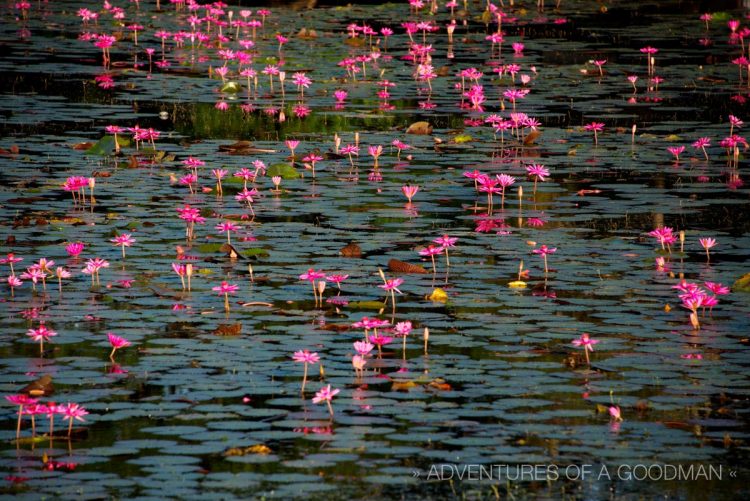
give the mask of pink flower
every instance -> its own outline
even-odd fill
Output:
[[[373,350],[374,346],[373,344],[365,341],[358,341],[353,343],[354,348],[357,353],[363,356],[367,355]]]
[[[412,325],[411,321],[405,321],[403,322],[399,322],[395,325],[394,329],[395,335],[406,337],[412,330]]]
[[[233,231],[239,231],[240,227],[231,222],[225,222],[216,224],[215,229],[219,230],[219,232],[226,232],[227,236],[227,243],[231,244],[230,239],[230,233]]]
[[[84,416],[89,414],[85,409],[85,408],[75,403],[66,403],[68,404],[57,406],[58,413],[62,414],[64,420],[69,420],[68,436],[70,436],[74,420],[81,421],[85,421]]]
[[[339,103],[343,103],[346,99],[348,95],[348,91],[341,89],[337,89],[333,94],[338,104]]]
[[[403,193],[407,198],[409,203],[411,203],[413,198],[419,190],[421,188],[417,185],[403,185],[401,189]]]
[[[111,346],[112,346],[112,350],[110,354],[110,359],[113,360],[116,350],[130,346],[132,343],[126,339],[122,337],[118,336],[113,333],[107,333],[108,340]]]
[[[609,413],[612,419],[616,422],[623,421],[623,419],[621,416],[621,411],[619,406],[610,406],[608,410]]]
[[[545,168],[545,166],[541,164],[532,164],[526,166],[527,175],[535,177],[535,181],[544,181],[550,174],[549,170]]]
[[[378,287],[383,289],[387,291],[395,291],[401,294],[403,293],[397,288],[405,281],[401,278],[395,278],[393,279],[388,279],[384,285],[379,285]]]
[[[66,246],[66,251],[70,257],[75,257],[79,256],[84,249],[85,245],[81,242],[76,242],[70,243]]]
[[[430,257],[437,255],[443,252],[443,247],[435,246],[431,244],[430,243],[427,247],[419,251],[419,255],[423,256]]]
[[[121,246],[123,258],[125,257],[125,247],[129,247],[136,241],[129,233],[123,233],[110,240],[115,246]]]
[[[107,334],[108,340],[111,346],[115,349],[119,349],[131,346],[132,343],[126,339],[109,332]]]
[[[222,281],[221,285],[213,287],[212,290],[217,292],[221,295],[234,294],[239,290],[239,285],[235,284],[230,284],[226,281]]]
[[[14,395],[6,395],[5,398],[7,401],[15,405],[24,406],[36,404],[39,400],[32,398],[25,394],[16,394]]]
[[[532,252],[539,255],[545,256],[549,254],[555,253],[557,249],[555,248],[549,248],[545,245],[541,245],[539,249],[534,249]]]
[[[58,333],[50,329],[45,326],[44,323],[40,323],[39,327],[36,329],[29,329],[26,334],[27,336],[31,337],[33,341],[41,343],[45,342],[50,340],[50,338],[56,336]]]
[[[367,363],[366,360],[363,356],[359,355],[354,355],[352,358],[352,364],[356,371],[362,371]]]
[[[715,239],[711,238],[701,238],[700,237],[699,242],[703,248],[707,250],[713,248],[717,243]]]
[[[705,287],[709,290],[716,295],[725,295],[730,293],[730,288],[725,286],[720,283],[708,282],[704,282]]]
[[[679,161],[679,157],[681,153],[685,151],[686,147],[681,145],[682,146],[672,147],[668,147],[667,150],[671,153],[672,153],[675,158],[676,161]]]
[[[294,352],[293,357],[292,357],[294,361],[307,364],[317,364],[320,359],[318,353],[312,352],[305,350],[304,351],[300,350],[301,351]]]
[[[584,350],[593,352],[593,346],[601,341],[592,339],[591,339],[587,333],[583,333],[579,339],[575,339],[571,342],[574,346],[579,347],[583,347]]]
[[[315,397],[312,399],[313,403],[320,403],[325,401],[330,403],[333,397],[341,391],[338,389],[333,389],[332,391],[330,384],[317,392]]]
[[[600,122],[592,122],[585,125],[583,130],[589,131],[593,131],[594,133],[595,145],[599,144],[598,143],[598,132],[603,131],[605,124]]]
[[[300,280],[307,280],[311,282],[321,279],[326,277],[326,274],[322,271],[317,271],[312,268],[311,267],[308,271],[298,276]]]
[[[433,240],[433,242],[438,243],[442,248],[454,247],[458,239],[457,237],[449,237],[448,235],[444,235]]]

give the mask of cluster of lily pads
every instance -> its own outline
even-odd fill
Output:
[[[156,22],[143,26],[145,5],[105,0],[101,6],[78,9],[81,25],[77,43],[92,45],[92,54],[100,54],[103,71],[92,80],[102,92],[114,93],[133,71],[147,74],[150,80],[167,79],[178,69],[189,66],[210,82],[217,97],[212,107],[229,121],[237,118],[230,112],[240,109],[243,121],[258,111],[278,125],[333,110],[340,112],[353,105],[349,88],[357,81],[358,99],[382,115],[397,109],[392,96],[396,87],[408,85],[420,111],[433,112],[443,105],[434,96],[441,91],[451,94],[467,128],[492,134],[504,172],[461,165],[445,174],[446,178],[475,199],[465,208],[478,239],[489,233],[501,238],[513,233],[512,217],[517,213],[518,227],[544,228],[550,220],[537,210],[539,184],[555,178],[554,171],[538,159],[518,154],[543,142],[544,117],[534,117],[534,89],[544,84],[544,68],[524,61],[526,48],[517,28],[528,23],[513,6],[409,0],[410,20],[387,27],[356,21],[333,28],[350,50],[334,67],[309,70],[287,60],[284,48],[314,36],[311,32],[288,33],[274,10],[234,8],[222,2],[171,1],[175,12],[157,9],[155,17],[168,16],[180,28],[169,31]],[[322,180],[344,187],[364,185],[387,198],[383,185],[396,169],[407,170],[426,148],[408,137],[431,136],[433,126],[419,119],[388,144],[368,136],[365,130],[351,134],[351,141],[343,141],[344,133],[322,136],[280,137],[273,149],[252,148],[242,167],[231,171],[217,159],[181,150],[170,156],[157,149],[159,142],[170,142],[171,131],[129,123],[105,125],[103,138],[94,146],[116,168],[126,160],[130,167],[156,169],[162,177],[144,180],[170,190],[174,200],[171,216],[185,237],[167,243],[177,249],[171,268],[148,271],[170,277],[172,287],[185,299],[196,288],[215,292],[214,303],[203,306],[231,318],[234,295],[252,295],[253,267],[248,263],[249,282],[240,282],[235,273],[238,258],[243,258],[242,242],[253,239],[247,234],[264,222],[265,211],[288,195],[286,182],[297,178],[313,187]],[[429,276],[428,261],[433,281],[428,299],[444,303],[450,299],[450,260],[467,262],[450,227],[440,227],[416,247],[415,263],[389,264],[389,275],[375,265],[361,271],[368,281],[377,273],[382,280],[367,299],[384,294],[373,317],[362,317],[345,327],[364,331],[347,354],[359,386],[371,368],[397,353],[383,349],[400,337],[402,360],[407,361],[407,341],[419,327],[424,345],[418,356],[428,357],[429,326],[399,313],[396,299],[411,272]],[[47,294],[47,279],[56,280],[61,298],[66,287],[101,289],[100,272],[110,267],[110,261],[96,254],[84,255],[95,242],[85,239],[61,244],[58,255],[40,258],[20,273],[13,267],[28,257],[10,251],[0,261],[10,269],[3,278],[13,304]],[[717,282],[694,283],[671,273],[672,256],[685,257],[685,232],[663,225],[645,234],[657,238],[656,272],[672,279],[695,336],[700,334],[701,322],[731,289]],[[741,188],[740,160],[749,143],[736,132],[745,124],[735,114],[729,114],[729,135],[718,141],[706,134],[693,139],[692,166],[724,158],[729,189]],[[341,293],[349,274],[302,264],[279,280],[286,283],[309,282],[315,301],[310,309],[324,315],[345,312],[350,300]],[[127,214],[127,193],[117,193],[116,183],[102,183],[94,173],[75,174],[56,184],[53,197],[64,191],[76,215],[96,211],[103,190],[120,196],[112,204]],[[49,418],[49,437],[53,439],[55,415],[68,421],[67,438],[71,440],[74,421],[83,421],[88,412],[80,403],[44,404],[31,394],[15,393],[4,398],[18,408],[16,439],[20,440],[23,417],[30,418],[33,439],[38,415]],[[484,62],[463,62],[455,68],[433,66],[439,47],[451,61],[454,48],[454,32],[474,14],[486,24],[486,34],[475,42]],[[627,103],[659,100],[658,49],[647,45],[638,52],[646,58],[646,75],[629,68]],[[527,241],[516,246],[538,259],[539,284],[533,294],[555,300],[549,281],[554,280],[558,257],[567,251],[554,242]],[[215,238],[222,240],[220,251],[231,266],[222,277],[205,281],[194,243]],[[150,235],[119,230],[106,242],[117,249],[123,270],[134,271],[128,262]],[[406,216],[418,219],[418,201],[430,195],[430,185],[399,181]],[[585,138],[586,147],[597,151],[608,124],[587,116],[571,134]],[[40,359],[52,355],[48,345],[58,335],[48,321],[40,320],[27,331],[28,338],[39,345]],[[741,83],[750,82],[748,51],[740,21],[731,20],[727,38],[742,43],[738,64]],[[310,368],[326,357],[314,349],[290,349],[292,361],[303,364],[301,392],[304,401]],[[592,59],[583,70],[592,86],[616,77],[604,59]],[[325,405],[334,423],[334,397],[342,391],[326,381],[321,369],[321,384],[311,402]],[[570,341],[591,371],[594,346],[604,341],[582,333]],[[503,278],[515,293],[526,289],[531,271],[520,261],[517,276]],[[560,27],[570,21],[557,10],[550,18],[540,12],[533,23]],[[126,338],[107,332],[112,367],[117,350],[132,345]],[[667,146],[675,169],[685,164],[686,145]],[[614,431],[623,419],[623,413],[612,397],[607,410]],[[717,241],[712,236],[698,239],[709,263]],[[34,15],[34,6],[22,1],[15,5],[21,19]],[[437,286],[439,256],[445,256],[445,285]],[[637,127],[619,133],[635,148]],[[454,137],[452,145],[472,142],[470,135]],[[65,251],[71,265],[54,267]],[[116,281],[122,288],[131,288],[134,278]],[[705,13],[700,19],[708,31],[712,16]],[[32,323],[42,312],[29,309],[28,318]],[[300,296],[289,300],[305,306],[310,304]],[[391,75],[407,73],[406,84]],[[683,358],[702,360],[702,354],[687,354]],[[179,301],[172,306],[177,312],[185,307]],[[443,140],[436,136],[432,140],[437,149]],[[579,196],[600,193],[583,189]],[[709,182],[708,176],[697,176],[698,182]],[[639,95],[638,81],[647,85]]]

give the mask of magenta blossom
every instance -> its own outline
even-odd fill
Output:
[[[599,340],[595,340],[590,338],[588,333],[583,333],[580,338],[575,339],[571,342],[574,346],[579,347],[583,347],[586,358],[587,364],[590,365],[589,352],[593,352],[593,346],[599,343]]]
[[[303,394],[305,388],[308,371],[308,364],[317,364],[320,359],[318,353],[312,352],[305,350],[303,351],[301,350],[293,353],[292,359],[297,362],[304,363],[304,370],[303,381],[301,391]]]
[[[132,343],[126,339],[122,337],[118,336],[113,333],[107,333],[108,340],[112,348],[110,355],[110,360],[114,359],[115,352],[119,349],[131,346]]]
[[[317,404],[325,401],[328,407],[331,416],[332,418],[334,413],[331,404],[333,397],[341,391],[338,389],[333,389],[332,391],[330,384],[316,392],[316,396],[312,399],[313,403]]]

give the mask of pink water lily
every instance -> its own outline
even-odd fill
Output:
[[[71,437],[73,422],[76,421],[85,421],[84,416],[89,414],[84,407],[74,403],[66,403],[68,404],[58,406],[58,412],[63,415],[63,419],[69,421],[68,430],[68,437]]]
[[[592,131],[594,134],[594,144],[598,146],[598,132],[603,131],[605,124],[601,122],[592,122],[585,125],[584,128],[587,131]]]
[[[49,342],[51,338],[57,335],[57,332],[46,327],[46,325],[42,322],[37,329],[29,329],[26,334],[35,342],[38,342],[40,347],[40,356],[43,356],[44,352],[43,347],[45,341]]]
[[[543,257],[545,274],[548,273],[547,256],[548,254],[552,254],[556,252],[558,248],[550,248],[545,245],[541,245],[539,249],[534,249],[532,252],[535,254],[541,255]]]
[[[123,233],[110,240],[115,246],[120,246],[122,250],[122,255],[125,259],[125,248],[131,246],[136,240],[128,233]]]
[[[231,222],[223,222],[216,225],[215,228],[221,232],[226,232],[227,236],[227,243],[231,245],[230,234],[233,231],[239,231],[240,227]]]
[[[537,188],[537,181],[545,181],[545,178],[549,176],[550,174],[549,170],[545,166],[541,164],[531,164],[526,166],[527,175],[531,176],[534,180],[533,192],[535,195]]]
[[[228,296],[235,293],[239,290],[239,285],[235,284],[230,284],[226,281],[222,281],[221,285],[213,287],[212,290],[217,292],[221,295],[224,295],[224,308],[227,312],[230,310]]]
[[[407,198],[408,199],[408,203],[412,203],[412,198],[416,195],[420,188],[418,185],[405,185],[401,187],[401,189],[403,193]]]
[[[443,253],[444,249],[442,246],[437,246],[430,244],[425,248],[420,250],[419,253],[420,256],[429,256],[431,260],[434,275],[436,273],[435,256],[436,255]]]
[[[450,268],[449,249],[450,248],[454,247],[458,239],[457,237],[451,237],[447,234],[433,240],[433,242],[441,246],[445,254],[446,260],[446,266]]]
[[[122,337],[118,336],[113,333],[107,333],[108,340],[111,346],[112,346],[112,350],[109,357],[113,362],[115,353],[118,349],[121,349],[132,345],[132,343],[126,339]]]
[[[77,257],[81,254],[85,247],[85,245],[81,242],[75,242],[69,243],[66,247],[66,251],[69,256],[73,258]]]
[[[16,436],[17,439],[20,438],[21,421],[24,414],[24,407],[33,405],[37,404],[38,400],[30,397],[24,394],[17,394],[15,395],[6,395],[5,399],[12,404],[19,406],[18,413]]]
[[[308,364],[317,364],[320,359],[318,353],[307,351],[309,350],[301,350],[294,353],[292,357],[295,362],[304,363],[304,369],[303,380],[301,389],[301,393],[305,394],[304,393],[307,378],[308,370]]]
[[[680,154],[684,152],[686,148],[685,146],[681,145],[682,146],[678,146],[668,147],[667,149],[675,158],[675,162],[679,162],[680,158]]]
[[[315,270],[311,267],[308,271],[300,275],[299,274],[299,279],[309,281],[311,284],[313,289],[315,304],[317,306],[322,303],[322,299],[321,282],[323,285],[323,289],[325,286],[325,282],[320,281],[326,277],[325,272]]]
[[[717,245],[717,241],[713,238],[708,237],[710,238],[700,238],[699,241],[700,245],[705,249],[707,258],[707,261],[710,260],[710,249]]]
[[[587,363],[590,367],[590,363],[589,352],[594,352],[593,346],[601,341],[590,338],[588,333],[582,333],[581,337],[574,340],[570,343],[577,347],[583,347]]]
[[[334,412],[331,403],[333,397],[341,391],[338,389],[332,389],[330,384],[316,392],[316,396],[312,399],[313,403],[317,404],[325,401],[331,416],[333,418]]]

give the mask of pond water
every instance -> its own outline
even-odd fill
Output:
[[[71,428],[59,413],[51,437],[47,415],[25,416],[17,434],[17,406],[4,399],[0,411],[0,495],[16,498],[362,498],[629,498],[732,499],[748,492],[750,308],[747,279],[750,238],[745,131],[750,85],[744,57],[748,12],[729,2],[547,2],[542,13],[531,1],[488,7],[477,2],[418,7],[401,3],[303,6],[208,6],[116,0],[99,4],[70,1],[5,4],[0,25],[0,222],[2,226],[0,388],[7,397],[48,375],[54,384],[38,401],[80,404],[88,413]],[[683,280],[707,289],[705,282],[729,286],[715,306],[695,306],[695,316],[676,288]],[[496,184],[491,202],[470,176],[471,172],[515,177],[503,195]],[[364,318],[413,323],[405,342],[388,327],[366,333],[359,325]],[[320,302],[303,275],[311,269],[348,277],[339,286],[329,277]],[[354,343],[367,337],[387,343],[366,355],[362,373],[353,369]],[[44,286],[20,275],[41,258],[54,260]],[[458,240],[433,261],[424,253],[443,234]],[[26,333],[43,325],[58,333],[41,347]],[[91,258],[108,260],[97,281],[82,271]],[[23,285],[9,287],[7,253],[23,258],[13,266]],[[252,209],[240,198],[244,181],[233,173],[248,168]],[[62,189],[71,176],[84,176],[83,196]],[[133,142],[133,127],[159,131],[158,139]],[[674,229],[669,249],[648,233],[666,227]],[[177,210],[196,208],[193,238]],[[328,405],[311,401],[326,386],[339,390]],[[189,292],[173,266],[193,265]],[[105,34],[114,36],[108,63],[97,45]],[[308,366],[291,358],[306,349],[321,357]],[[107,332],[131,341],[113,355]],[[695,468],[680,481],[663,479],[677,467]],[[401,273],[391,259],[422,267],[419,273]],[[393,296],[380,286],[393,278],[404,279]],[[526,169],[534,164],[550,171],[536,182]],[[111,241],[125,233],[136,240],[124,249]],[[223,281],[238,288],[226,297],[215,290]],[[204,162],[190,181],[189,158]],[[230,222],[231,258],[221,224]],[[69,255],[67,245],[83,242],[81,255]],[[226,169],[219,194],[214,169]],[[58,284],[57,266],[72,273]],[[404,186],[420,187],[409,202]],[[693,142],[709,137],[705,152]],[[584,332],[597,342],[588,352]]]

